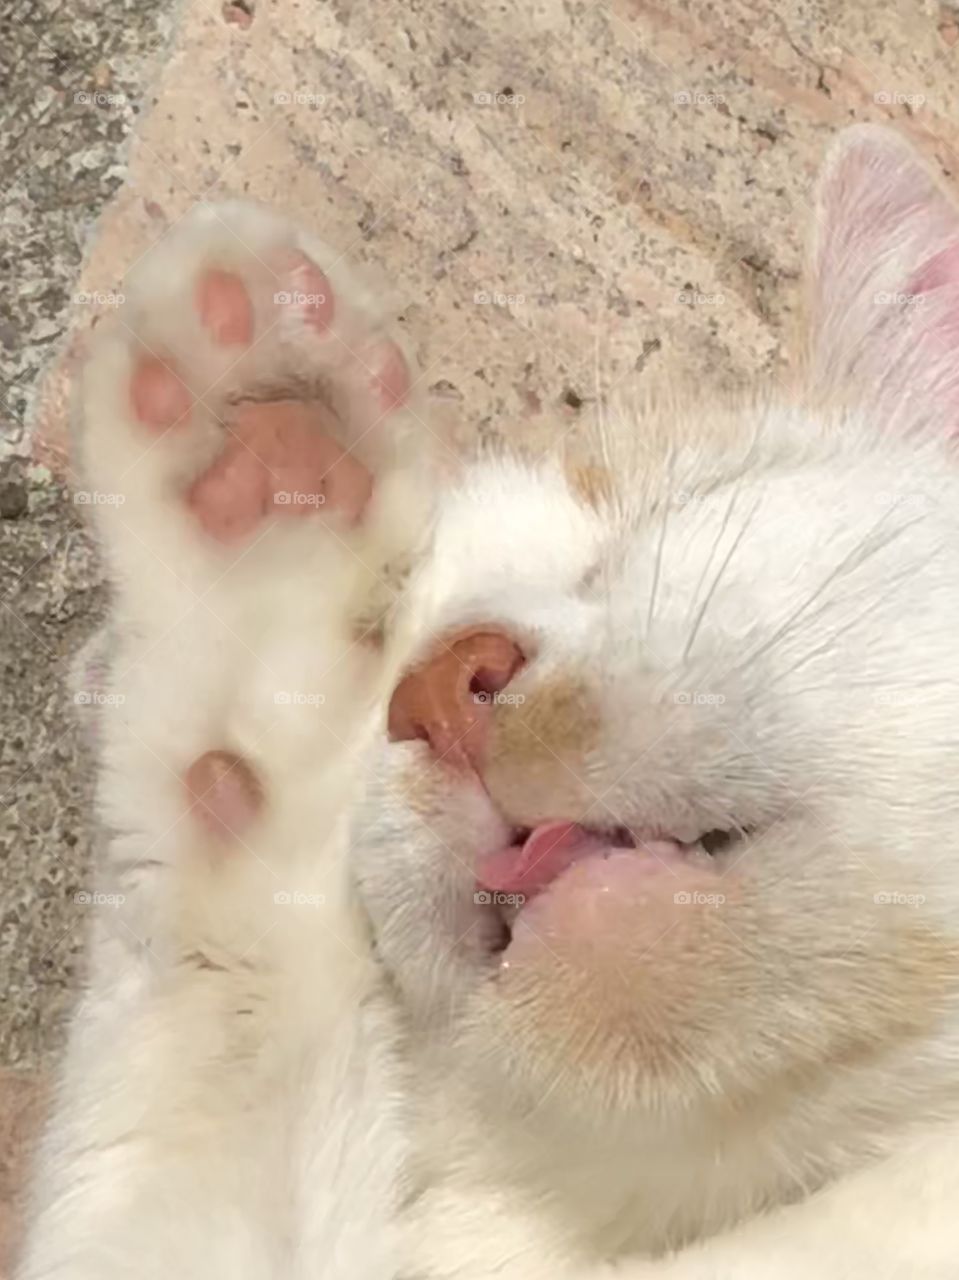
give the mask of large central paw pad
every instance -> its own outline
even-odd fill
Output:
[[[373,490],[370,470],[337,443],[339,425],[323,403],[289,401],[243,404],[229,421],[227,443],[218,458],[192,485],[186,499],[202,525],[212,536],[225,540],[246,535],[265,515],[302,516],[323,512],[337,512],[351,523],[360,517]]]

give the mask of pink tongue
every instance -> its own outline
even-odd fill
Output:
[[[608,847],[609,842],[573,823],[565,822],[551,822],[536,826],[522,846],[512,846],[486,856],[480,860],[477,872],[477,881],[487,889],[508,892],[536,892],[550,884],[558,875],[576,862]]]

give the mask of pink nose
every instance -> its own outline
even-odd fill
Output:
[[[394,690],[389,709],[388,730],[391,740],[423,739],[429,742],[435,754],[450,764],[479,768],[485,751],[494,696],[502,691],[524,664],[524,655],[514,641],[502,631],[486,628],[459,635],[442,645],[428,661],[405,676]]]

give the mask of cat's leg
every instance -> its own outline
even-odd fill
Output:
[[[959,1189],[959,1134],[951,1124],[939,1132],[904,1143],[902,1150],[871,1166],[852,1173],[801,1202],[752,1219],[737,1228],[664,1259],[571,1271],[570,1280],[807,1280],[811,1275],[829,1280],[943,1280],[956,1273],[959,1238],[955,1207]]]
[[[376,723],[392,656],[373,626],[393,597],[395,568],[409,557],[427,513],[429,478],[407,361],[334,254],[263,211],[237,205],[201,209],[161,243],[130,278],[124,310],[99,335],[82,387],[82,449],[88,491],[116,588],[109,670],[93,693],[102,761],[99,805],[106,851],[89,907],[94,916],[88,991],[78,1014],[36,1176],[34,1215],[20,1275],[26,1280],[250,1278],[317,1274],[310,1239],[338,1257],[346,1218],[322,1182],[326,1141],[330,1168],[343,1177],[341,1143],[351,1123],[376,1124],[363,1088],[368,1062],[358,1010],[377,985],[364,925],[354,910],[343,863],[347,815],[363,741]],[[352,1277],[380,1274],[373,1239],[366,1259],[343,1260]],[[368,1191],[389,1181],[388,1158],[371,1169]]]
[[[575,1241],[558,1218],[545,1215],[541,1205],[523,1202],[512,1186],[506,1194],[435,1188],[412,1208],[405,1238],[403,1280],[598,1280],[810,1280],[944,1280],[955,1273],[959,1244],[955,1207],[959,1186],[959,1134],[952,1125],[938,1133],[915,1137],[894,1154],[841,1179],[800,1202],[759,1215],[730,1230],[671,1255],[654,1259],[629,1257],[610,1263],[584,1261],[581,1241]]]

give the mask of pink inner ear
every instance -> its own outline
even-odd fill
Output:
[[[953,432],[959,413],[959,213],[921,158],[901,137],[875,126],[857,126],[839,135],[821,178],[812,283],[812,380],[814,390],[826,398],[862,405],[879,430]]]
[[[959,243],[941,251],[931,258],[912,279],[907,291],[911,294],[923,294],[945,286],[959,286]]]

